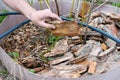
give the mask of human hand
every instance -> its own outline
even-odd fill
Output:
[[[61,21],[60,17],[57,15],[53,13],[52,13],[50,9],[44,9],[46,10],[36,11],[36,10],[31,12],[31,13],[28,18],[35,24],[42,27],[50,28],[55,29],[55,26],[51,24],[45,23],[45,19],[50,17],[51,18],[56,19]]]

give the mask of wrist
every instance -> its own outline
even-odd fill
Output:
[[[33,13],[37,11],[36,9],[32,8],[30,9],[26,11],[25,10],[23,14],[27,17],[27,18],[31,20],[31,15],[32,17]]]

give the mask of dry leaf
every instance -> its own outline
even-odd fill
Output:
[[[83,3],[82,1],[82,7],[80,11],[79,16],[84,17],[89,11],[90,7],[89,3],[84,1]]]

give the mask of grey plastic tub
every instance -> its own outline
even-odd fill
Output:
[[[13,61],[13,59],[9,57],[5,51],[1,48],[0,49],[0,59],[5,67],[6,67],[9,72],[10,73],[15,76],[21,79],[22,80],[120,80],[119,77],[120,79],[119,75],[120,77],[120,66],[119,66],[116,68],[112,69],[105,73],[100,75],[95,76],[91,76],[82,78],[71,79],[73,78],[66,79],[68,78],[51,77],[43,77],[37,74],[32,73],[30,72],[26,69],[21,66],[17,63]],[[0,34],[14,26],[19,23],[26,19],[23,15],[11,15],[13,16],[8,16],[2,23],[1,25],[0,23]],[[71,0],[59,0],[60,14],[63,15],[68,14],[70,9],[71,4]],[[105,11],[119,13],[120,15],[120,9],[117,8],[109,5],[106,5],[102,7],[98,10],[103,10]],[[37,2],[35,5],[35,8],[39,9],[39,6]],[[55,5],[52,1],[51,3],[51,7],[55,8],[54,7]],[[55,12],[57,10],[53,9],[51,9]],[[0,43],[2,43],[2,39],[1,41]],[[46,8],[45,6],[42,7]]]

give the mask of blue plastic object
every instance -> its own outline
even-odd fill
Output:
[[[20,15],[22,13],[14,12],[10,12],[6,13],[0,13],[0,16],[4,16],[11,15]]]

